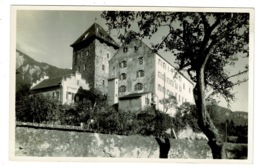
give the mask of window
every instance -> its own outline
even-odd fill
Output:
[[[123,51],[125,54],[128,50],[128,48],[126,47],[125,48],[124,46]]]
[[[120,80],[125,80],[127,77],[128,76],[124,73],[120,74],[120,78],[119,76]]]
[[[68,92],[67,91],[66,98],[68,100],[72,100],[72,93]]]
[[[105,80],[102,80],[102,83],[104,87],[105,85]]]
[[[80,59],[80,53],[78,51],[77,56],[77,58]]]
[[[135,53],[136,52],[138,51],[138,47],[136,46],[134,46]]]
[[[166,66],[166,65],[163,61],[163,67],[165,70]]]
[[[107,59],[111,58],[110,57],[109,53],[107,53]]]
[[[160,66],[161,64],[161,60],[159,58],[158,63]]]
[[[175,72],[174,71],[172,67],[171,69],[171,73]]]
[[[138,72],[137,70],[137,77],[143,77],[144,75],[144,71],[143,70],[139,70]]]
[[[76,65],[77,57],[75,54],[74,59],[74,65]]]
[[[77,80],[77,84],[79,87],[79,80]]]
[[[139,65],[142,65],[143,63],[143,57],[139,57]]]
[[[181,83],[182,79],[181,76],[179,76],[179,80]]]
[[[170,85],[174,86],[174,84],[173,80],[170,80]]]
[[[189,94],[191,92],[191,88],[189,88]]]
[[[56,98],[58,101],[59,97],[59,91],[56,91]]]
[[[185,90],[185,83],[183,83],[183,90]]]
[[[113,70],[115,70],[115,66],[113,66]]]
[[[122,92],[126,92],[126,86],[123,85],[119,87],[119,92],[124,93]]]
[[[159,83],[158,88],[159,89],[157,90],[162,91],[161,85]]]
[[[178,89],[178,85],[179,84],[175,83],[175,89]]]
[[[182,89],[182,88],[183,87],[179,86],[179,90],[181,93]]]
[[[55,92],[53,92],[52,97],[54,100],[55,96]]]
[[[143,88],[143,84],[142,83],[138,83],[135,85],[135,89],[136,91],[144,89]]]
[[[86,56],[88,56],[89,55],[89,51],[87,50],[86,52]]]
[[[127,66],[127,62],[125,61],[121,61],[123,62],[120,62],[119,66],[122,68],[126,67]]]
[[[80,73],[80,66],[78,66],[77,69]]]
[[[85,57],[84,56],[84,52],[83,51],[79,54],[81,54],[81,58]]]
[[[86,63],[85,65],[84,63],[84,71],[86,71],[87,67]]]
[[[148,105],[149,105],[150,101],[149,98],[145,98],[145,104]]]
[[[102,70],[105,71],[105,65],[102,65]]]
[[[158,77],[161,78],[161,74],[162,73],[158,72]]]

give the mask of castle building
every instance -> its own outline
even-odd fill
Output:
[[[94,23],[91,27],[84,32],[71,46],[73,49],[73,54],[72,67],[73,71],[77,71],[81,73],[83,78],[89,83],[90,88],[95,88],[99,90],[104,94],[107,94],[108,86],[107,80],[109,72],[109,66],[108,62],[112,57],[115,53],[119,47],[119,46],[101,26],[96,23]]]
[[[58,77],[50,78],[46,76],[44,77],[32,84],[31,89],[32,93],[35,94],[40,94],[45,96],[49,98],[62,104],[72,104],[79,99],[79,97],[75,97],[75,95],[79,95],[80,90],[89,90],[89,86],[85,79],[83,79],[80,73],[76,72],[76,73]]]
[[[140,40],[134,38],[131,42],[123,44],[109,61],[108,100],[110,105],[118,103],[119,110],[126,111],[136,111],[141,110],[152,103],[156,103],[156,108],[162,111],[166,111],[173,116],[176,111],[174,107],[166,109],[165,104],[161,100],[169,98],[170,94],[176,97],[178,105],[180,105],[185,102],[194,103],[193,95],[192,91],[194,86],[192,82],[182,74],[175,70],[174,66],[157,53],[153,52],[147,45]]]

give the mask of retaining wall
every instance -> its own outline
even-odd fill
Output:
[[[15,134],[15,155],[18,156],[59,157],[111,157],[134,158],[159,158],[159,146],[153,137],[133,136],[125,136],[101,134],[84,132],[80,132],[61,130],[55,130],[20,127],[16,127]],[[194,159],[208,159],[212,158],[211,152],[205,140],[179,140],[171,139],[170,141],[171,147],[169,153],[169,158]]]

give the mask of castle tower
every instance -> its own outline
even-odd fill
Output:
[[[90,88],[95,88],[99,90],[104,94],[107,94],[108,81],[109,69],[109,64],[108,62],[113,56],[119,47],[119,46],[101,26],[96,23],[94,23],[91,27],[82,34],[71,46],[73,49],[73,56],[72,67],[73,71],[77,71],[82,74],[83,78],[89,83]]]

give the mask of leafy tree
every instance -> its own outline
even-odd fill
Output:
[[[193,131],[196,132],[201,132],[198,125],[198,118],[196,112],[196,107],[193,105],[187,102],[183,103],[178,109],[176,114],[174,118],[174,125],[177,131],[180,131],[184,129],[188,126],[190,126]]]
[[[41,95],[26,95],[28,96],[23,96],[23,98],[19,98],[16,102],[16,120],[24,122],[34,122],[39,123],[48,122],[48,119],[52,118],[51,116],[57,107],[57,104],[49,99]]]
[[[248,67],[236,74],[230,74],[224,69],[228,65],[234,65],[236,61],[243,57],[248,57],[249,39],[249,13],[226,13],[182,12],[144,12],[122,11],[104,11],[101,16],[105,19],[110,30],[115,29],[119,30],[119,39],[124,42],[128,42],[135,38],[142,38],[146,37],[150,38],[160,30],[167,33],[162,38],[161,42],[153,45],[152,47],[155,52],[161,49],[171,52],[176,56],[176,62],[179,70],[187,71],[190,78],[196,84],[193,90],[195,101],[197,107],[198,125],[203,132],[208,138],[208,144],[211,148],[214,159],[226,158],[222,151],[224,147],[223,142],[223,138],[213,123],[206,108],[206,91],[209,86],[212,90],[211,96],[218,94],[222,95],[228,102],[234,99],[234,95],[230,92],[234,86],[248,80],[234,81],[234,77],[244,74],[248,71]],[[137,22],[138,31],[134,31],[131,26]]]
[[[176,108],[177,106],[177,100],[175,96],[171,95],[167,98],[163,98],[160,102],[162,102],[160,103],[164,105],[165,111],[166,112],[171,108]]]

